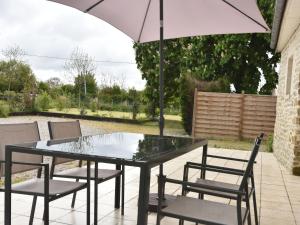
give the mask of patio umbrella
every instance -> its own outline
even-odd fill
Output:
[[[159,121],[160,135],[163,136],[164,126],[164,74],[163,70],[164,64],[164,56],[163,51],[165,39],[205,35],[222,34],[249,33],[260,33],[269,32],[269,29],[260,12],[255,0],[48,0],[75,8],[85,13],[93,15],[110,24],[132,38],[135,42],[142,43],[160,40],[160,46],[159,50],[160,58],[159,85],[159,96],[160,119]],[[157,194],[151,194],[149,208],[152,211],[156,211],[157,203]],[[159,172],[159,176],[163,176],[163,165],[160,165]],[[166,200],[173,197],[164,195]]]
[[[163,66],[164,62],[163,47],[163,40],[183,37],[218,34],[249,33],[256,33],[269,32],[269,29],[260,13],[255,0],[49,0],[55,2],[75,8],[83,12],[97,17],[115,27],[133,39],[135,42],[142,43],[160,40],[160,72],[159,77],[160,85],[159,89],[160,95],[160,135],[163,135],[164,123],[164,81]]]

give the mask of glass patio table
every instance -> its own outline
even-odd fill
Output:
[[[95,171],[98,167],[98,163],[110,163],[118,165],[125,165],[129,166],[140,167],[139,195],[138,204],[137,225],[146,225],[148,221],[148,209],[150,182],[150,178],[151,168],[155,167],[175,158],[191,151],[199,147],[203,147],[203,151],[207,151],[207,140],[199,138],[181,137],[150,135],[134,133],[123,133],[113,133],[88,136],[84,136],[79,138],[59,140],[43,141],[13,145],[7,145],[5,157],[6,162],[5,187],[5,225],[11,225],[11,174],[12,156],[13,152],[70,158],[76,160],[87,160],[87,224],[90,224],[90,170],[90,166],[91,162],[95,162]],[[94,212],[98,212],[97,191],[97,182],[95,182],[95,187]],[[95,213],[94,218],[94,224],[97,224],[97,214]]]

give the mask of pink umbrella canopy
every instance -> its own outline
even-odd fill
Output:
[[[255,0],[164,0],[164,39],[171,39],[176,38],[202,35],[223,34],[246,33],[256,33],[269,32],[269,28],[262,17]],[[141,43],[155,41],[160,39],[159,0],[50,0],[55,2],[75,8],[83,12],[88,13],[105,21],[118,29],[130,37],[135,41]]]

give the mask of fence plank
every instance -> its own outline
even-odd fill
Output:
[[[193,120],[192,132],[193,136],[219,137],[251,138],[256,137],[259,133],[263,132],[267,134],[273,133],[276,115],[276,96],[266,96],[243,94],[214,93],[206,92],[199,92],[195,89]]]

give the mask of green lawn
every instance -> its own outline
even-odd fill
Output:
[[[146,119],[146,115],[144,113],[140,113],[137,118],[143,122],[139,124],[116,123],[110,122],[101,122],[101,127],[105,130],[112,132],[120,131],[127,132],[136,132],[148,134],[159,134],[158,123],[154,121],[142,121]],[[243,140],[221,139],[209,138],[208,142],[210,147],[230,149],[249,150],[251,149],[253,144],[253,140]],[[183,128],[181,121],[181,116],[177,115],[165,115],[165,134],[170,135],[187,135]],[[114,118],[122,118],[131,119],[131,113],[127,112],[109,111],[103,111],[91,112],[91,110],[87,110],[87,115],[96,116],[100,116]],[[68,110],[60,111],[55,109],[51,109],[48,111],[59,113],[80,114],[79,110],[76,108],[72,108]],[[264,152],[266,148],[265,145],[263,142],[261,149]]]
[[[112,118],[117,118],[132,119],[132,113],[130,112],[110,111],[105,111],[97,110],[96,112],[92,112],[90,109],[86,109],[87,113],[86,115],[95,116],[107,117]],[[61,113],[65,113],[78,115],[80,114],[80,110],[77,108],[71,108],[66,110],[60,111],[56,110],[58,109],[52,108],[54,109],[49,109],[49,112]],[[181,121],[181,117],[178,115],[165,115],[166,120],[170,120]],[[145,113],[139,113],[137,117],[137,119],[138,119],[142,120],[147,118]]]

